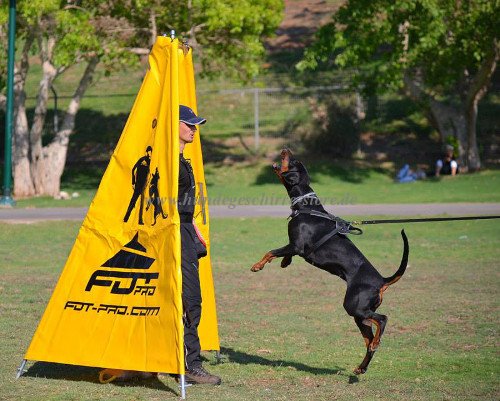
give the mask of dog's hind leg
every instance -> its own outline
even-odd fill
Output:
[[[294,246],[291,244],[286,245],[286,246],[267,252],[261,260],[252,266],[251,271],[255,272],[263,269],[266,263],[270,262],[274,259],[278,257],[290,258],[291,263],[291,257],[296,254]],[[285,265],[281,267],[286,267]]]
[[[369,326],[364,323],[364,319],[356,317],[353,317],[365,341],[367,351],[365,356],[362,362],[354,371],[355,374],[361,374],[365,373],[370,362],[375,352],[370,349],[370,345],[373,341],[374,337],[371,326],[371,321]]]
[[[376,313],[371,313],[371,316],[366,319],[374,324],[376,329],[375,335],[372,341],[369,346],[372,351],[376,350],[380,343],[381,336],[382,336],[385,329],[386,325],[388,319],[387,316]]]

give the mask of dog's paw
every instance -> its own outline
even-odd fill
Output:
[[[290,265],[292,261],[292,257],[290,256],[286,256],[282,259],[281,263],[281,267],[284,268],[285,268]]]
[[[366,368],[356,367],[358,368],[354,369],[353,373],[357,375],[363,374],[366,373]]]
[[[255,272],[259,271],[263,269],[263,265],[259,264],[261,263],[257,263],[255,264],[251,267],[251,271],[254,272]]]

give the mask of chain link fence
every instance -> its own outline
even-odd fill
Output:
[[[219,139],[239,138],[240,143],[253,152],[259,151],[263,144],[292,146],[296,145],[302,140],[298,128],[318,117],[317,113],[313,115],[319,103],[327,99],[349,99],[354,108],[354,119],[359,121],[363,119],[363,131],[374,134],[383,134],[387,140],[387,147],[400,148],[397,152],[403,157],[410,157],[417,147],[421,151],[418,157],[424,157],[430,152],[440,153],[438,134],[429,124],[422,113],[412,101],[401,95],[394,94],[361,99],[360,94],[352,92],[345,84],[327,86],[215,89],[211,90],[201,89],[197,90],[198,110],[210,122],[201,129],[208,138]],[[497,101],[493,98],[489,101],[482,101],[478,118],[478,138],[482,155],[491,163],[499,159],[500,144],[498,119],[494,117],[492,110]],[[409,138],[408,142],[401,138]]]
[[[223,87],[207,88],[214,83],[201,83],[197,90],[198,110],[209,122],[201,128],[203,137],[218,143],[226,140],[227,146],[245,147],[248,153],[262,153],[284,146],[295,148],[303,143],[304,132],[311,129],[311,120],[318,121],[319,105],[327,103],[333,98],[350,100],[355,106],[359,119],[363,119],[362,128],[365,134],[383,135],[389,145],[406,159],[418,149],[420,158],[433,151],[439,152],[438,139],[421,112],[412,102],[402,96],[392,95],[362,99],[340,80],[337,85],[300,87],[265,87],[243,88],[235,86],[231,88]],[[82,103],[82,109],[77,116],[76,132],[71,142],[69,159],[77,161],[95,159],[106,149],[102,158],[106,159],[114,147],[137,93],[104,94],[98,92],[87,94]],[[480,104],[478,119],[478,140],[482,157],[490,163],[498,164],[500,149],[500,128],[496,110],[499,96],[492,93]],[[65,93],[54,94],[46,123],[46,132],[50,134],[58,123],[57,100],[62,110],[70,97]],[[372,137],[363,150],[371,151],[369,143],[376,143],[381,137]],[[414,137],[418,138],[418,143],[406,140]],[[379,146],[375,151],[388,152]],[[32,104],[35,99],[28,99]]]
[[[255,151],[259,149],[263,140],[273,140],[280,139],[293,142],[299,139],[294,136],[298,126],[310,118],[310,106],[314,99],[333,93],[343,94],[347,90],[341,85],[331,86],[272,88],[252,88],[209,90],[199,90],[197,94],[199,111],[209,122],[203,129],[203,134],[213,138],[223,138],[238,137],[243,138]]]

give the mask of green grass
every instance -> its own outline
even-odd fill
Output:
[[[213,263],[222,351],[225,363],[216,364],[213,356],[207,353],[206,368],[224,378],[221,387],[189,387],[188,398],[194,400],[250,401],[258,400],[492,400],[500,397],[498,350],[498,334],[500,230],[496,222],[456,222],[405,226],[410,242],[410,261],[406,275],[386,293],[380,311],[390,317],[386,332],[367,374],[357,377],[350,372],[363,358],[364,343],[352,320],[341,307],[346,285],[341,280],[309,265],[297,257],[287,269],[281,269],[277,260],[258,273],[250,273],[249,267],[268,250],[286,244],[286,221],[279,219],[213,219],[212,224]],[[0,400],[55,400],[178,400],[176,383],[170,378],[161,376],[160,380],[126,385],[101,385],[96,383],[97,369],[29,362],[29,373],[18,381],[14,380],[15,370],[21,361],[77,233],[78,224],[73,222],[52,222],[29,225],[0,225],[0,252],[2,256],[0,297]],[[384,276],[392,275],[399,263],[402,249],[399,227],[373,226],[353,240]]]
[[[313,188],[325,204],[413,203],[494,202],[500,202],[500,170],[488,170],[475,174],[444,177],[440,180],[432,179],[404,184],[394,182],[390,170],[357,167],[347,164],[328,164],[325,162],[308,164],[308,170],[311,175]],[[210,204],[226,204],[230,203],[259,205],[264,204],[289,204],[285,190],[272,171],[268,163],[258,163],[254,165],[241,164],[229,167],[208,163],[205,169]],[[62,206],[67,207],[88,206],[94,195],[103,169],[96,169],[74,170],[63,183],[63,188],[70,193],[77,191],[81,197],[69,200],[55,200],[45,197],[17,201],[17,207],[51,207]]]

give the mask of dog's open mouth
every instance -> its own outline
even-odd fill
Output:
[[[285,148],[281,152],[281,164],[275,163],[274,162],[272,166],[275,172],[280,178],[282,180],[281,174],[282,174],[288,171],[290,158],[292,154],[290,150]]]

